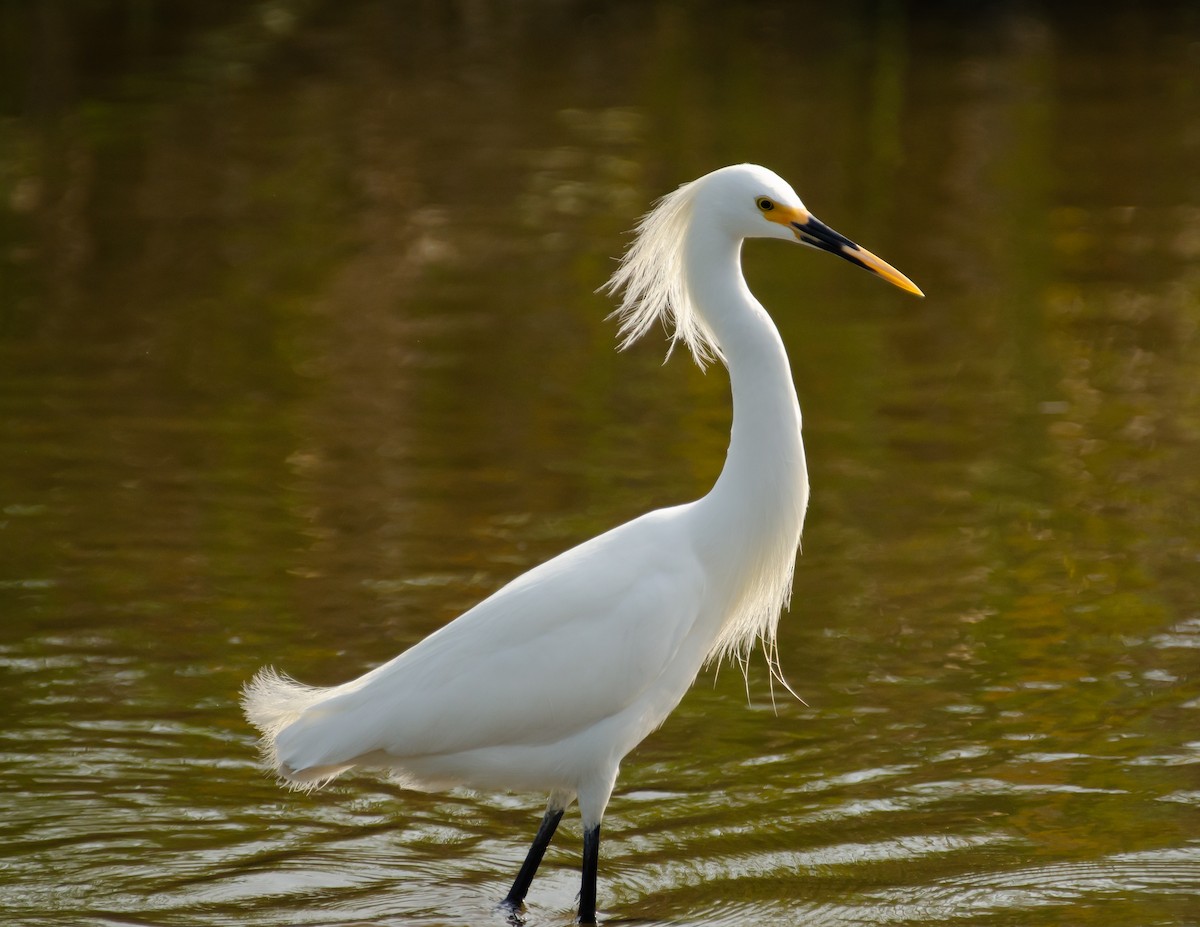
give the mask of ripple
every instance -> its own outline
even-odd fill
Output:
[[[1193,649],[1200,648],[1200,617],[1194,617],[1185,620],[1175,625],[1166,631],[1151,638],[1150,642],[1153,646],[1164,649],[1185,648]]]
[[[1016,783],[994,778],[973,778],[975,779],[947,780],[914,784],[906,788],[915,793],[934,793],[949,796],[978,795],[1012,795],[1026,793],[1101,795],[1110,794],[1126,794],[1126,789],[1081,786],[1068,783]]]
[[[891,911],[890,920],[958,920],[965,916],[978,916],[1014,910],[1027,911],[1050,906],[1069,906],[1100,899],[1141,894],[1190,895],[1200,889],[1200,850],[1173,850],[1111,856],[1091,862],[1060,862],[1009,870],[959,876],[925,885],[893,889],[876,894],[877,901]]]

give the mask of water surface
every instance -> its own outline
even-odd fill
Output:
[[[1186,5],[1118,4],[1076,15],[1029,3],[977,7],[763,3],[276,3],[40,5],[5,9],[0,87],[0,832],[0,917],[14,925],[489,924],[540,816],[542,796],[419,795],[361,776],[309,797],[284,792],[262,775],[236,702],[239,686],[266,662],[313,683],[336,683],[391,657],[526,568],[641,511],[702,495],[719,471],[730,422],[724,372],[700,373],[656,338],[618,355],[602,284],[637,214],[674,185],[729,161],[762,161],[790,179],[816,214],[909,273],[930,296],[919,303],[826,256],[767,242],[747,247],[747,276],[784,333],[803,407],[814,491],[792,609],[780,627],[781,662],[806,705],[773,692],[761,663],[704,674],[670,721],[628,758],[606,819],[599,894],[603,920],[646,924],[1179,925],[1200,923],[1200,470],[1200,17]],[[578,883],[579,823],[570,813],[529,897],[529,924],[569,924]]]

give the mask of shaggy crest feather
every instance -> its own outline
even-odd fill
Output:
[[[621,259],[617,269],[601,289],[610,294],[623,290],[621,305],[609,316],[619,318],[620,349],[624,350],[643,336],[656,321],[660,321],[671,337],[668,358],[678,341],[684,343],[702,370],[714,359],[723,359],[721,350],[712,331],[697,311],[689,293],[683,269],[686,234],[692,217],[697,181],[692,181],[661,198],[635,227],[635,238]]]

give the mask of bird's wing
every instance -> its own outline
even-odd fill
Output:
[[[654,687],[694,623],[702,599],[704,576],[671,514],[674,509],[645,516],[580,545],[522,575],[471,610],[388,663],[334,690],[278,734],[277,743],[281,758],[294,769],[334,765],[381,749],[396,758],[440,755],[499,745],[554,743],[622,711]]]

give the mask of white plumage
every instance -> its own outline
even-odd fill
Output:
[[[741,242],[748,237],[780,237],[832,251],[918,294],[907,278],[815,220],[783,179],[759,166],[740,165],[713,172],[663,198],[645,218],[608,287],[624,294],[618,314],[623,348],[661,321],[701,365],[716,357],[729,367],[735,413],[726,463],[713,490],[695,502],[649,513],[575,547],[524,574],[401,655],[353,681],[329,688],[306,687],[267,668],[258,674],[243,693],[246,716],[261,731],[265,761],[295,788],[315,787],[355,766],[383,768],[412,788],[542,789],[551,795],[546,820],[506,902],[519,906],[564,808],[577,797],[585,829],[585,860],[579,919],[593,920],[599,826],[623,757],[670,714],[706,662],[730,655],[743,661],[759,639],[775,671],[774,630],[788,597],[808,496],[800,413],[786,355],[776,328],[744,283],[740,267]]]

